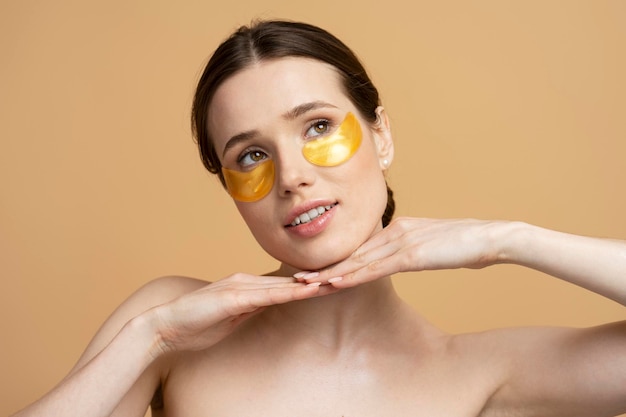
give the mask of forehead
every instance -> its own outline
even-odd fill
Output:
[[[260,62],[237,73],[228,79],[217,89],[209,108],[209,129],[215,141],[219,142],[243,131],[270,127],[288,111],[301,104],[316,101],[324,101],[346,111],[353,110],[350,100],[344,93],[340,76],[336,69],[330,65],[313,59],[289,57]],[[220,144],[216,143],[218,150]]]

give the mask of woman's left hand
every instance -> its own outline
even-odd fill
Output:
[[[370,281],[399,272],[443,269],[468,268],[480,268],[499,262],[499,252],[496,237],[506,222],[484,221],[469,219],[456,219],[450,220],[415,218],[396,218],[384,229],[372,237],[361,246],[349,257],[333,266],[316,273],[296,274],[296,278],[303,277],[308,282],[329,282],[337,288],[346,288]]]

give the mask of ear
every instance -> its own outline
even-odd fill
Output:
[[[389,120],[385,109],[380,105],[376,110],[377,119],[372,129],[380,164],[381,170],[387,170],[390,166],[393,160],[394,152],[394,148]]]

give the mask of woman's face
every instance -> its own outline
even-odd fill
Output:
[[[315,60],[303,58],[283,58],[259,63],[237,73],[228,79],[217,89],[209,109],[209,129],[223,166],[230,171],[247,173],[262,164],[274,167],[273,183],[268,193],[258,200],[246,202],[235,200],[235,204],[257,241],[271,256],[298,270],[313,270],[322,268],[344,259],[381,227],[381,218],[386,205],[386,186],[382,170],[382,159],[390,161],[393,153],[390,134],[386,123],[372,126],[364,120],[343,91],[340,76],[332,66]],[[334,134],[349,113],[355,116],[362,129],[362,140],[355,153],[336,166],[314,165],[303,153],[303,145]],[[301,215],[316,209],[318,216],[309,221]]]

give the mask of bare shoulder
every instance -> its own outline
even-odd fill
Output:
[[[128,297],[111,315],[108,320],[104,323],[103,328],[110,323],[116,327],[120,327],[129,320],[150,309],[173,300],[185,294],[196,290],[209,284],[211,282],[193,278],[181,276],[164,276],[152,280],[145,284]]]
[[[172,300],[185,294],[196,290],[209,284],[211,282],[194,278],[182,276],[164,276],[152,280],[141,287],[126,300],[118,309],[127,309],[135,310],[136,315],[148,309]]]
[[[181,276],[163,276],[150,281],[138,289],[117,307],[102,325],[93,338],[74,368],[76,370],[93,357],[110,342],[126,323],[144,312],[209,284],[211,282],[193,278]]]

